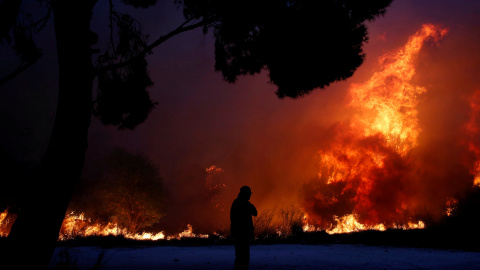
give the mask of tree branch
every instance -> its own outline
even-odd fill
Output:
[[[31,26],[32,30],[33,28],[35,33],[39,32],[45,27],[51,16],[52,10],[52,9],[51,5],[48,5],[47,14],[42,18],[36,22],[34,22]]]
[[[193,18],[188,19],[178,27],[174,30],[163,36],[161,36],[155,41],[138,54],[131,58],[125,61],[105,66],[97,68],[97,71],[104,71],[111,70],[123,67],[140,58],[144,57],[153,50],[153,49],[169,39],[181,33],[192,30],[199,27],[204,25],[210,21],[208,20],[203,20],[194,24],[188,25],[193,19]]]
[[[3,42],[5,40],[9,41],[9,33],[14,26],[20,11],[20,8],[22,0],[2,0],[0,3],[0,42]]]
[[[113,52],[116,54],[115,50],[113,34],[113,14],[114,13],[113,8],[113,4],[112,0],[109,0],[109,21],[110,37],[110,41],[109,41],[111,44]]]
[[[19,27],[14,25],[16,20],[18,16],[21,0],[9,0],[7,1],[0,1],[0,44],[5,40],[9,39],[8,33],[12,28]],[[43,54],[38,52],[34,57],[30,57],[27,61],[22,61],[16,69],[6,76],[0,79],[0,86],[5,84],[14,78],[34,64]],[[50,5],[48,7],[47,14],[41,19],[26,26],[21,26],[23,27],[23,31],[37,33],[41,31],[45,26],[51,16],[52,9]],[[2,10],[3,7],[6,10]],[[3,16],[7,14],[9,16]],[[5,8],[10,8],[8,10]]]
[[[17,76],[31,66],[36,62],[36,60],[34,61],[29,61],[25,63],[20,64],[17,68],[8,75],[3,78],[0,79],[0,86],[5,84],[16,77]]]

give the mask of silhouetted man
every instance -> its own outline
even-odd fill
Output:
[[[254,205],[249,202],[252,193],[250,187],[246,186],[241,187],[241,188],[237,198],[233,201],[230,213],[231,227],[231,232],[235,245],[235,270],[244,269],[249,269],[250,253],[249,244],[250,240],[254,238],[254,228],[252,218],[252,216],[257,216],[257,211]]]

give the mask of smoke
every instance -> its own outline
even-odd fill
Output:
[[[480,89],[478,64],[480,59],[477,49],[480,42],[478,11],[474,4],[459,5],[444,1],[435,4],[437,9],[411,1],[394,2],[383,19],[378,20],[369,27],[370,43],[366,46],[367,60],[349,81],[334,84],[324,91],[318,90],[303,98],[295,100],[277,100],[265,74],[242,78],[235,84],[222,83],[220,74],[213,72],[213,41],[207,37],[201,46],[188,44],[200,44],[202,33],[181,36],[169,43],[149,61],[155,86],[151,89],[152,99],[159,103],[146,122],[133,131],[118,131],[101,126],[93,119],[89,153],[90,166],[96,166],[92,161],[106,146],[113,145],[142,151],[159,165],[165,187],[167,212],[158,225],[159,230],[182,230],[192,223],[194,231],[201,230],[207,232],[222,226],[229,228],[228,211],[241,186],[249,185],[253,192],[251,201],[260,211],[291,203],[301,206],[318,225],[327,227],[338,217],[355,212],[361,222],[367,224],[384,223],[388,225],[425,220],[437,220],[445,215],[446,201],[452,197],[460,197],[473,185],[479,152],[471,151],[480,145],[479,136],[465,132],[469,122],[479,120],[472,116],[471,102],[475,92]],[[408,39],[428,21],[448,29],[448,34],[437,40],[428,39],[413,61],[415,72],[408,80],[409,85],[424,90],[412,97],[416,103],[396,110],[405,116],[414,112],[415,140],[403,142],[407,147],[403,152],[393,146],[391,141],[402,136],[387,136],[372,132],[364,136],[373,114],[360,113],[363,109],[351,105],[350,86],[368,81],[382,67],[378,60],[383,55],[395,52],[407,43]],[[344,167],[321,166],[320,162],[331,154],[340,164],[354,164],[355,173],[327,177],[333,171]],[[207,170],[213,165],[223,170],[216,181],[226,186],[211,194],[206,184]],[[213,202],[219,195],[222,199],[220,209]]]
[[[462,0],[405,0],[393,2],[386,15],[369,25],[370,41],[365,47],[366,61],[348,81],[333,84],[324,91],[316,90],[303,98],[295,100],[278,100],[267,76],[263,74],[241,78],[234,85],[223,82],[220,74],[214,72],[213,39],[199,31],[193,31],[179,36],[164,44],[149,59],[149,70],[155,85],[150,90],[151,96],[158,104],[147,120],[133,131],[119,131],[114,128],[102,126],[96,118],[92,119],[88,149],[83,178],[93,180],[100,167],[100,162],[112,148],[119,147],[146,154],[159,168],[165,191],[166,214],[154,228],[158,230],[176,231],[185,229],[187,224],[192,224],[195,231],[208,233],[221,227],[228,229],[228,211],[241,186],[250,185],[253,191],[251,200],[260,212],[285,204],[298,204],[317,225],[327,227],[339,217],[355,212],[361,222],[367,224],[384,223],[388,225],[419,220],[437,220],[445,215],[446,202],[451,198],[461,198],[479,177],[480,143],[479,118],[480,62],[480,5],[478,1]],[[411,85],[425,90],[415,98],[416,105],[397,110],[405,115],[415,111],[416,140],[408,143],[408,151],[398,151],[389,144],[393,137],[373,133],[363,136],[373,115],[361,113],[359,108],[351,105],[351,84],[361,84],[369,80],[375,72],[381,70],[380,56],[398,51],[424,23],[431,23],[450,30],[441,40],[427,40],[414,61],[415,74],[407,81]],[[34,67],[9,86],[1,107],[5,132],[1,134],[4,148],[16,155],[12,158],[38,162],[44,153],[53,121],[56,101],[55,66],[50,58],[44,58],[45,64]],[[167,32],[183,22],[183,16],[171,2],[164,2],[151,14],[141,13],[140,18],[146,18],[145,32],[152,33],[152,39]],[[214,165],[223,171],[215,176],[215,183],[225,186],[211,190],[207,169]],[[54,46],[50,46],[52,38],[45,38],[45,56],[54,57]],[[321,166],[327,157],[336,157],[338,167]],[[352,173],[328,177],[333,170],[357,169]]]

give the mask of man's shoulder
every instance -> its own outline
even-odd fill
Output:
[[[232,205],[234,205],[238,206],[243,207],[247,205],[248,205],[252,204],[247,200],[240,198],[237,197],[233,202]]]
[[[242,199],[237,197],[236,200],[235,198],[232,204],[243,204],[244,203],[244,199],[243,201]]]

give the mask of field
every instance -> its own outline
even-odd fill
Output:
[[[418,248],[393,247],[342,244],[320,245],[282,244],[273,245],[252,245],[251,250],[251,269],[407,269],[478,269],[480,262],[480,254],[475,252]],[[232,245],[210,245],[206,246],[159,246],[106,248],[94,247],[59,247],[56,251],[54,264],[68,251],[71,263],[75,262],[77,269],[92,269],[99,256],[103,252],[103,261],[100,269],[110,270],[149,269],[233,269],[234,249]]]
[[[287,240],[256,241],[251,247],[251,269],[393,269],[480,269],[480,253],[473,238],[462,238],[460,234],[450,236],[432,233],[428,230],[391,230],[386,232],[370,231],[339,235],[328,235],[324,233],[312,233]],[[172,241],[140,242],[113,237],[100,239],[90,238],[61,244],[56,250],[50,269],[77,269],[81,270],[98,269],[112,270],[143,269],[233,269],[234,249],[231,241],[218,239],[185,239]]]

